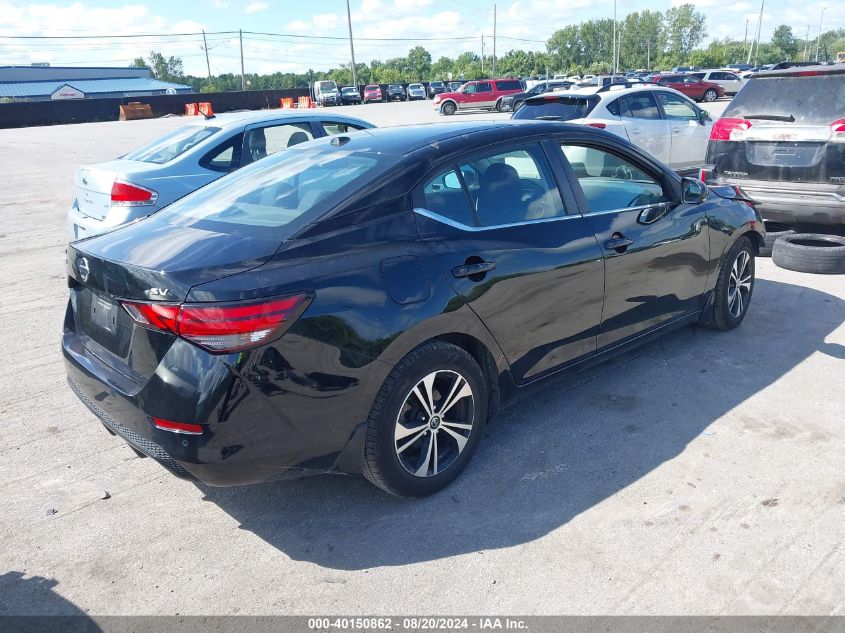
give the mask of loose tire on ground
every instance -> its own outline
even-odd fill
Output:
[[[388,493],[404,497],[420,497],[432,494],[444,488],[460,475],[473,455],[482,437],[487,418],[488,386],[482,371],[472,356],[460,347],[440,341],[431,341],[413,350],[394,367],[376,397],[369,417],[362,470],[365,478]],[[443,454],[437,461],[431,459],[433,449],[426,453],[431,444]],[[425,382],[433,374],[443,377],[426,386]],[[451,381],[453,376],[460,376],[464,383]],[[431,395],[429,407],[425,401],[427,391]],[[463,437],[459,443],[455,435]],[[436,470],[439,463],[443,470]]]
[[[712,300],[705,309],[700,322],[703,326],[722,331],[730,330],[739,326],[745,317],[753,292],[755,273],[754,248],[748,237],[742,236],[736,241],[723,258]]]
[[[794,230],[790,229],[788,225],[777,223],[769,223],[765,223],[766,229],[766,235],[764,241],[764,245],[759,249],[758,256],[761,257],[771,257],[774,243],[782,236],[795,234]]]
[[[845,237],[842,236],[806,233],[789,235],[779,238],[774,245],[772,255],[774,263],[781,268],[801,272],[820,274],[845,274]]]

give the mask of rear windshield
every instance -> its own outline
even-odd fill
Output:
[[[167,207],[150,218],[219,232],[271,236],[284,239],[303,224],[299,219],[310,221],[330,210],[362,186],[384,173],[397,161],[395,157],[321,148],[317,149],[289,149],[257,162],[194,192]]]
[[[845,74],[824,74],[826,75],[774,77],[754,77],[738,92],[725,111],[723,117],[744,118],[754,115],[764,115],[789,118],[794,117],[795,123],[813,125],[828,125],[845,116]]]
[[[567,121],[586,117],[595,106],[596,101],[582,97],[568,96],[552,100],[542,99],[531,99],[524,102],[521,108],[513,114],[512,119],[543,119]]]
[[[160,164],[164,164],[176,158],[206,139],[219,132],[221,128],[189,125],[181,127],[158,138],[153,141],[130,152],[123,157],[124,159]]]

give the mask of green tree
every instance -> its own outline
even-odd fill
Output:
[[[794,58],[798,50],[798,45],[797,40],[790,26],[786,25],[780,25],[775,29],[771,38],[771,42],[772,46],[781,51],[784,57]]]
[[[648,68],[663,51],[665,47],[665,35],[663,27],[663,16],[659,11],[646,10],[629,14],[621,25],[620,66],[624,68]]]
[[[410,73],[410,79],[417,81],[423,80],[430,75],[432,64],[431,54],[427,50],[421,46],[416,46],[410,50],[407,56],[407,66]]]
[[[181,58],[172,56],[166,59],[161,53],[155,51],[151,51],[146,65],[150,68],[154,77],[163,81],[174,82],[179,82],[184,80],[183,64]],[[135,62],[142,61],[139,57]]]
[[[436,62],[432,64],[429,75],[429,79],[440,80],[447,80],[449,75],[452,71],[454,61],[450,58],[442,55]]]
[[[130,67],[135,68],[148,68],[148,63],[141,57],[136,57],[130,65]]]
[[[554,68],[562,71],[584,64],[586,52],[582,44],[579,25],[569,25],[554,32],[546,44],[549,64]]]
[[[685,62],[692,51],[698,47],[706,35],[706,19],[704,15],[696,10],[693,4],[684,4],[668,9],[664,15],[664,25],[667,41],[667,56],[672,64],[681,64]]]

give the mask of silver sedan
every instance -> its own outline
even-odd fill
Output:
[[[75,176],[76,197],[69,211],[69,221],[72,241],[111,230],[123,224],[154,213],[170,203],[234,170],[288,147],[319,137],[375,127],[369,123],[352,117],[314,112],[274,110],[220,114],[207,119],[199,118],[115,160],[78,167]]]

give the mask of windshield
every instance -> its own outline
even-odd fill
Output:
[[[409,87],[410,89],[419,90],[423,89],[423,86],[420,84],[411,84]]]
[[[514,113],[512,119],[545,119],[567,121],[586,117],[598,102],[582,97],[567,96],[554,99],[531,99],[524,102],[521,108]]]
[[[344,87],[342,90],[342,92],[346,94],[353,93],[357,93],[357,91],[355,88],[349,87]]]
[[[388,87],[389,89],[400,90],[403,88],[399,85],[395,84],[390,84]]]
[[[433,81],[429,84],[432,86],[437,87],[443,87],[444,85],[444,83],[440,81]]]
[[[845,73],[828,73],[830,74],[803,76],[763,77],[758,76],[749,81],[730,103],[723,116],[734,118],[744,118],[755,115],[782,117],[787,120],[793,116],[796,124],[817,125],[829,125],[845,114]]]
[[[217,232],[269,236],[285,239],[305,224],[333,208],[361,187],[389,169],[398,159],[379,155],[320,148],[316,149],[289,149],[257,162],[194,192],[167,207],[149,219],[181,224]]]
[[[325,81],[323,82],[319,82],[318,87],[321,92],[337,92],[337,87],[335,83],[331,81]]]
[[[123,157],[128,160],[132,160],[160,164],[164,164],[183,154],[199,143],[220,131],[221,128],[189,125],[177,129],[162,136],[157,139],[130,152]]]

